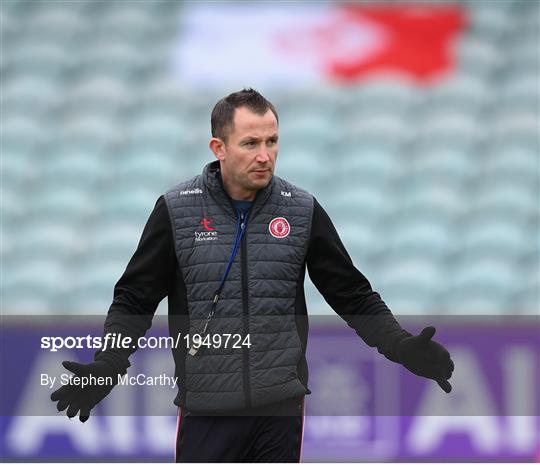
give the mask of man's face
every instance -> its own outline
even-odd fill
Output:
[[[253,197],[257,191],[266,186],[273,175],[278,151],[278,122],[270,109],[262,116],[254,113],[244,107],[235,109],[234,124],[226,143],[219,144],[216,155],[221,163],[221,170],[224,183],[231,196],[238,199]]]

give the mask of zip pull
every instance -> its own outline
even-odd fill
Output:
[[[240,220],[241,222],[240,227],[243,231],[245,228],[245,220],[244,211],[242,210],[240,210]]]

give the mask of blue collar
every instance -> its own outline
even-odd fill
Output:
[[[248,211],[251,207],[253,203],[253,201],[243,200],[236,200],[232,199],[233,204],[235,208],[244,211],[244,213]]]

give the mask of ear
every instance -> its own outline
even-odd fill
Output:
[[[217,159],[221,161],[225,161],[225,146],[224,142],[220,139],[218,138],[212,137],[209,142],[209,147],[214,154]]]

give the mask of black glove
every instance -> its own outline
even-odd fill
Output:
[[[73,373],[78,377],[89,380],[99,378],[103,378],[108,381],[110,380],[111,384],[106,383],[103,385],[88,385],[83,387],[79,385],[67,384],[63,386],[51,394],[50,398],[54,402],[58,401],[57,408],[59,412],[67,409],[67,415],[70,419],[76,416],[80,409],[80,421],[85,422],[89,418],[91,409],[104,398],[109,394],[118,381],[118,370],[108,363],[103,361],[98,361],[87,364],[82,364],[70,361],[65,361],[61,364]]]
[[[423,329],[419,335],[407,337],[400,341],[397,348],[397,353],[400,363],[413,373],[420,376],[435,380],[446,393],[450,393],[452,388],[451,384],[447,380],[451,378],[454,368],[454,364],[450,357],[449,352],[440,344],[431,340],[436,331],[434,327],[430,326]]]

